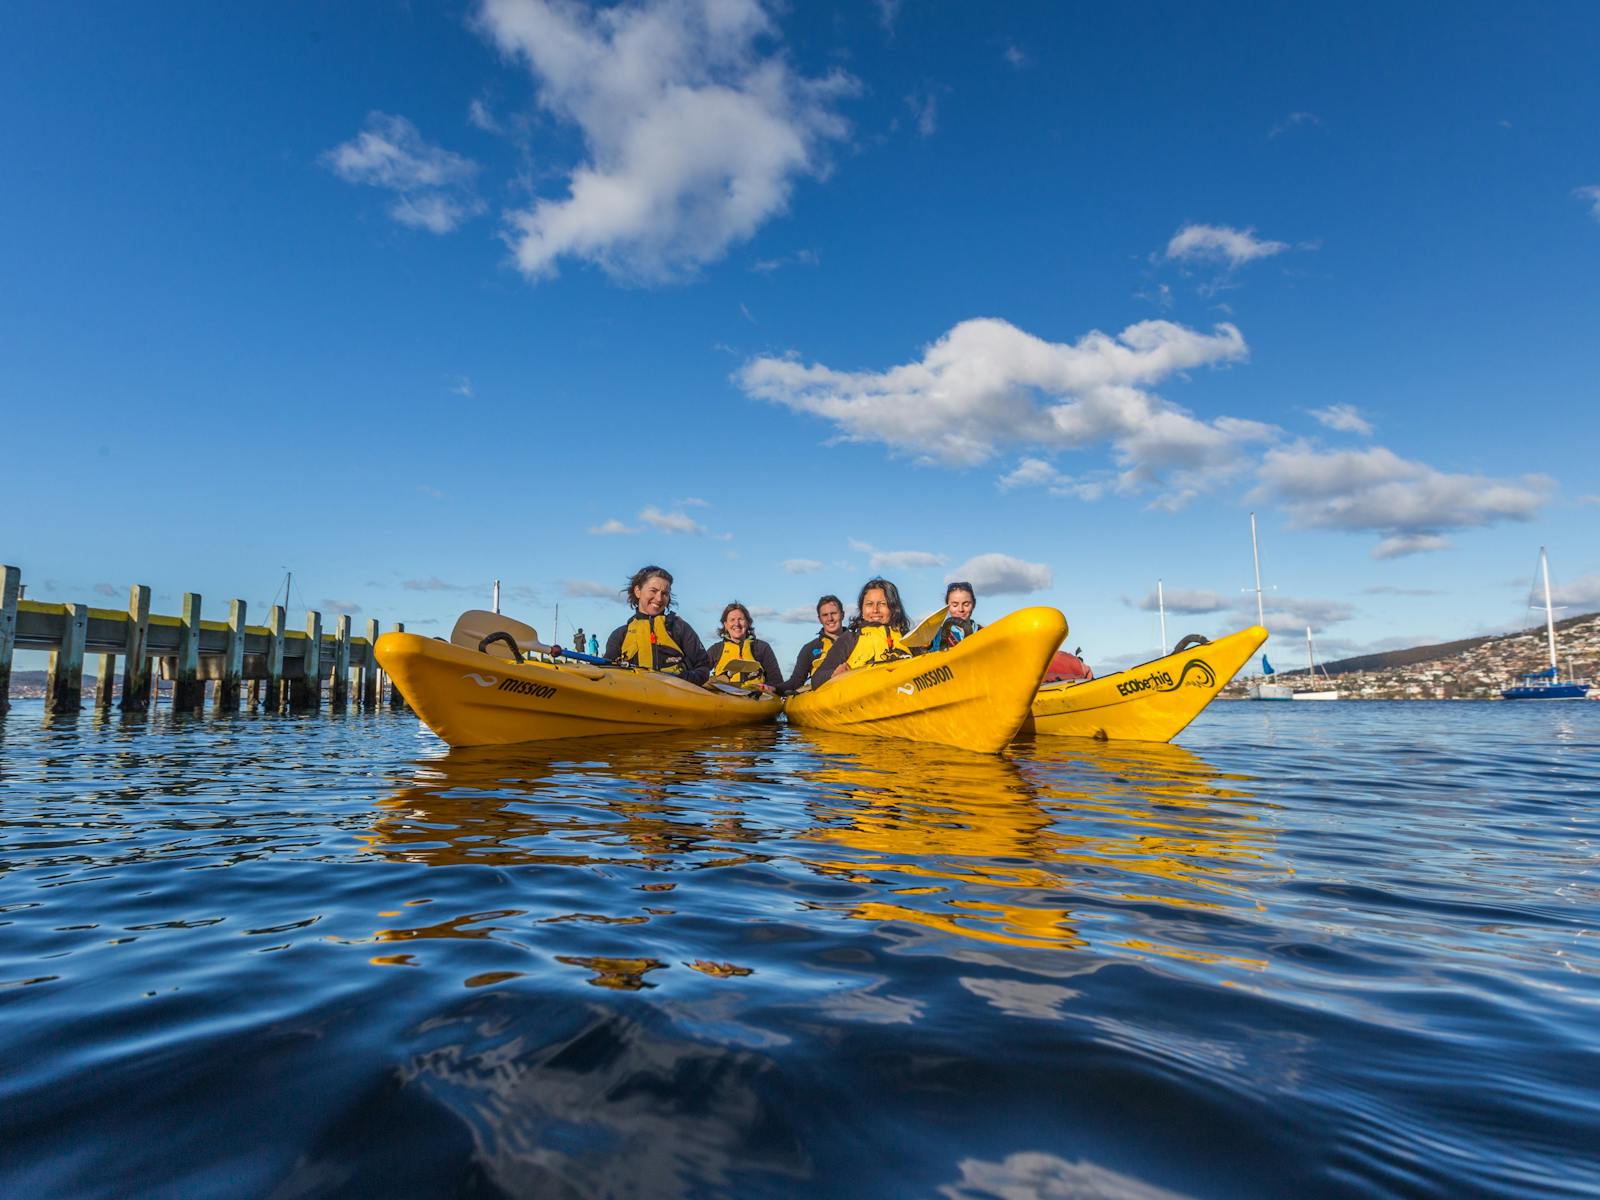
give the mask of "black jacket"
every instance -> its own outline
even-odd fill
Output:
[[[770,645],[761,639],[752,637],[747,640],[749,657],[761,667],[763,672],[763,682],[774,689],[781,688],[784,684],[777,661]],[[720,639],[707,650],[708,667],[713,671],[720,659],[725,641]]]
[[[824,636],[819,629],[819,634],[800,649],[791,676],[778,687],[780,691],[787,694],[796,692],[812,677],[811,670],[814,663],[821,655]],[[844,635],[842,628],[840,636]]]
[[[704,647],[695,631],[676,614],[669,613],[664,618],[662,626],[683,652],[685,669],[683,678],[695,684],[702,684],[709,678],[710,668]],[[614,661],[620,658],[628,627],[627,622],[610,633],[606,644],[605,657]]]

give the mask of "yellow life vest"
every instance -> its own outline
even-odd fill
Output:
[[[621,650],[621,658],[637,666],[680,676],[685,673],[685,657],[682,649],[667,631],[664,616],[650,617],[637,614],[628,623]]]
[[[750,648],[751,639],[747,638],[737,642],[725,638],[722,643],[722,650],[712,672],[714,677],[751,690],[757,690],[766,681],[764,673]],[[752,673],[748,668],[736,671],[728,669],[735,663],[741,661],[755,664],[756,668]]]
[[[856,642],[847,659],[847,664],[852,670],[878,663],[911,657],[911,653],[900,640],[904,635],[898,634],[887,626],[877,625],[863,625],[858,632]]]
[[[819,630],[820,647],[813,657],[808,674],[808,678],[814,677],[817,670],[829,653],[836,639],[825,632]]]

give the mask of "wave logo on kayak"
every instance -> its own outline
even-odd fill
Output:
[[[468,672],[461,677],[470,680],[480,687],[493,687],[499,682],[497,677],[481,675],[475,672]]]
[[[953,672],[949,666],[939,666],[916,676],[906,684],[900,685],[896,690],[903,695],[913,695],[926,689],[938,686],[953,679]]]
[[[1167,670],[1153,671],[1144,676],[1127,680],[1117,685],[1118,694],[1124,697],[1148,691],[1171,692],[1185,686],[1195,688],[1208,689],[1215,686],[1216,678],[1214,671],[1209,664],[1200,659],[1192,659],[1185,663],[1176,678]]]

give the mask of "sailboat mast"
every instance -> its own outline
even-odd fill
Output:
[[[1264,626],[1264,607],[1263,603],[1256,519],[1255,513],[1251,512],[1250,519],[1255,577],[1255,592],[1258,610],[1258,624]]]
[[[1545,547],[1541,547],[1540,561],[1545,600],[1548,646],[1551,670],[1555,670],[1557,666],[1556,644],[1554,635],[1552,598],[1548,568],[1548,561]]]
[[[1158,578],[1158,606],[1160,621],[1161,655],[1166,656],[1168,647],[1164,605],[1163,581]]]

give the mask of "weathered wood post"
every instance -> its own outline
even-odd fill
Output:
[[[247,606],[245,601],[233,598],[230,602],[228,625],[223,658],[222,675],[216,690],[215,706],[218,711],[238,711],[244,651]]]
[[[109,653],[103,653],[98,656],[98,664],[95,706],[99,711],[109,711],[112,707],[112,703],[114,692],[117,655]]]
[[[124,669],[121,699],[121,707],[124,712],[146,712],[150,705],[152,678],[151,664],[146,651],[151,595],[151,589],[144,585],[133,585],[129,592],[128,622],[124,653]]]
[[[264,682],[262,706],[264,712],[279,712],[285,703],[283,674],[284,638],[286,623],[286,612],[283,606],[273,605],[270,610],[268,625],[268,644],[265,660],[266,678]]]
[[[58,714],[76,712],[81,709],[82,676],[88,617],[88,606],[68,602],[62,640],[59,649],[51,653],[45,701],[45,711]]]
[[[390,705],[392,709],[403,709],[405,705],[405,700],[391,678],[390,683]],[[397,633],[404,632],[404,623],[396,623],[391,631]]]
[[[349,694],[352,621],[348,614],[341,614],[337,622],[332,680],[331,701],[335,708],[343,709],[348,706]]]
[[[310,611],[307,616],[307,639],[302,678],[294,683],[292,690],[294,709],[316,709],[320,707],[321,693],[321,645],[322,637],[321,616],[320,612]]]
[[[378,636],[378,623],[376,619],[368,619],[366,629],[367,657],[360,671],[360,704],[363,709],[372,710],[377,706],[379,687],[378,683],[379,669],[375,654],[375,647]]]
[[[201,608],[201,595],[193,593],[185,593],[180,614],[179,644],[174,673],[173,712],[192,712],[204,707],[204,681],[198,678]]]
[[[0,569],[0,715],[9,710],[9,690],[15,640],[18,604],[20,596],[21,569],[11,565],[2,565]]]

